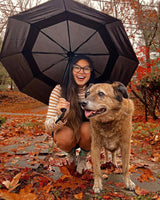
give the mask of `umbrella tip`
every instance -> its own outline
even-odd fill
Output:
[[[67,53],[67,55],[69,59],[69,61],[71,61],[75,55],[74,52],[70,51]]]

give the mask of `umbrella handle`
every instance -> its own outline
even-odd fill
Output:
[[[64,117],[66,110],[66,108],[62,108],[61,110],[62,112],[61,116],[55,121],[55,125],[56,124]]]

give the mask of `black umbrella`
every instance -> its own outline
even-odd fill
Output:
[[[83,5],[72,0],[52,0],[50,1],[16,15],[9,17],[8,24],[4,40],[0,57],[1,61],[16,84],[19,90],[47,104],[49,99],[50,92],[57,83],[61,83],[65,74],[69,62],[74,55],[86,54],[94,61],[96,80],[98,82],[103,82],[107,80],[112,81],[119,81],[127,85],[131,78],[138,64],[138,61],[125,31],[121,21],[108,15]]]

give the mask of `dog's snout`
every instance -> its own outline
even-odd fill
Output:
[[[87,100],[83,100],[81,104],[82,106],[83,107],[87,107],[85,106],[89,103],[88,102]]]

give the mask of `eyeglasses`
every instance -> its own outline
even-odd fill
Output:
[[[91,68],[88,66],[82,67],[76,64],[77,65],[73,65],[73,71],[77,73],[81,71],[81,68],[85,74],[87,74],[91,72]]]

